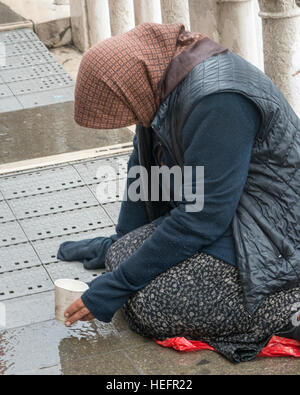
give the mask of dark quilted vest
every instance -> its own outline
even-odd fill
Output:
[[[264,297],[284,289],[290,289],[300,285],[300,205],[299,201],[300,189],[300,120],[279,90],[267,76],[258,69],[234,53],[229,52],[211,57],[196,66],[166,99],[160,107],[151,127],[156,131],[172,153],[177,163],[183,166],[183,155],[181,141],[181,132],[188,117],[201,98],[214,93],[228,91],[242,94],[255,103],[262,114],[262,126],[257,135],[253,149],[251,163],[247,181],[237,210],[233,220],[233,229],[235,241],[237,262],[244,291],[245,301],[248,312],[253,314]],[[141,164],[149,163],[149,143],[141,135],[145,136],[145,131],[137,129]]]

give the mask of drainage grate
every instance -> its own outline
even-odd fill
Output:
[[[53,284],[49,276],[44,268],[42,266],[36,267],[19,270],[11,273],[7,272],[0,275],[0,300],[6,300],[26,295],[47,291],[53,289]]]
[[[84,269],[82,263],[76,262],[55,262],[57,263],[52,263],[45,265],[45,267],[51,278],[53,282],[59,279],[64,278],[73,279],[85,282],[89,282],[96,278],[106,271],[103,269],[97,270],[93,270],[89,271]]]
[[[0,273],[7,272],[30,267],[41,265],[41,263],[38,257],[33,248],[29,243],[24,243],[26,244],[21,244],[12,246],[2,247],[0,249]]]
[[[74,188],[67,190],[52,192],[40,195],[10,200],[9,205],[13,211],[17,219],[21,219],[56,213],[71,210],[92,206],[99,206],[98,202],[86,185],[81,187]],[[0,222],[1,220],[1,202],[0,204]]]
[[[65,242],[70,241],[77,241],[95,238],[98,237],[108,237],[115,234],[115,230],[114,226],[103,228],[94,231],[80,232],[70,235],[66,235],[58,237],[55,237],[43,240],[34,241],[33,244],[34,248],[43,264],[53,263],[57,261],[57,253],[60,245]]]
[[[17,244],[26,242],[28,241],[25,234],[19,224],[15,221],[11,222],[7,222],[3,224],[1,224],[0,229],[0,247],[5,246]]]
[[[63,213],[28,219],[20,220],[20,223],[30,241],[61,235],[73,233],[80,231],[96,229],[101,227],[105,227],[112,224],[112,221],[101,207],[94,207]]]
[[[83,181],[72,166],[65,166],[63,167],[54,167],[51,169],[38,171],[6,177],[0,178],[0,190],[6,199],[10,199],[34,195],[54,191],[61,190],[83,185]]]

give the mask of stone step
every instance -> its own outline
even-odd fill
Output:
[[[0,28],[6,25],[14,23],[20,23],[20,21],[32,21],[34,29],[41,41],[48,47],[59,47],[70,44],[72,40],[72,34],[70,16],[70,7],[68,4],[54,4],[54,0],[26,0],[22,1],[16,0],[1,0],[0,5]],[[58,3],[62,0],[57,0]]]

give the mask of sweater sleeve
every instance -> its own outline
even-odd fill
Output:
[[[194,109],[184,127],[182,134],[183,138],[184,160],[185,166],[204,166],[204,206],[202,210],[197,212],[190,212],[186,210],[187,201],[183,200],[171,212],[157,227],[150,237],[127,259],[114,271],[99,277],[92,282],[90,289],[82,296],[83,302],[99,321],[109,322],[114,314],[128,299],[134,292],[144,287],[153,279],[173,266],[190,257],[215,241],[226,231],[232,220],[244,187],[248,173],[253,143],[260,124],[260,116],[254,104],[239,94],[233,93],[219,93],[207,97],[200,101]],[[187,187],[196,187],[193,182]]]

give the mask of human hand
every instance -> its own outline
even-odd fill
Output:
[[[87,309],[83,302],[81,298],[77,299],[72,305],[69,306],[65,312],[65,316],[67,320],[65,324],[68,327],[74,324],[75,322],[80,321],[90,321],[94,319],[95,318],[91,312]]]

